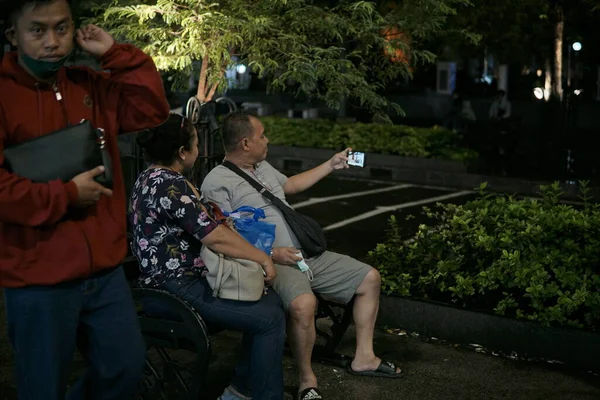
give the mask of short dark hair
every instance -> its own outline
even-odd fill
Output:
[[[8,16],[10,24],[14,26],[16,23],[16,21],[26,7],[33,4],[34,7],[38,5],[49,4],[59,0],[7,0],[1,3],[0,7],[2,14]],[[72,0],[65,0],[70,6]]]
[[[248,137],[252,134],[253,130],[251,119],[253,116],[248,110],[238,110],[226,115],[223,120],[221,126],[221,133],[223,140],[224,147],[226,152],[234,152],[238,144],[243,138]]]
[[[183,146],[188,152],[191,148],[195,128],[191,121],[181,115],[172,113],[166,121],[158,127],[140,132],[136,139],[137,144],[143,149],[145,158],[148,162],[161,164],[169,167],[177,159],[179,149]]]

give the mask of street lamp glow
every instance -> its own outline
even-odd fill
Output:
[[[238,64],[236,68],[238,73],[240,74],[244,74],[245,73],[247,68],[246,67],[244,64]]]
[[[574,42],[572,46],[573,50],[577,52],[581,50],[582,48],[582,44],[579,42]]]

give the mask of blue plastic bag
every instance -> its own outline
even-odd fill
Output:
[[[270,223],[264,222],[258,220],[266,218],[264,210],[247,206],[243,206],[233,211],[229,212],[223,210],[224,215],[231,218],[236,231],[252,245],[270,255],[275,236],[275,225]],[[254,215],[251,217],[241,217],[238,213],[247,213]]]

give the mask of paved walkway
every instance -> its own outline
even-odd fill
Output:
[[[498,399],[529,400],[585,400],[600,399],[600,377],[589,373],[568,371],[553,365],[539,365],[511,360],[477,353],[473,351],[442,344],[428,343],[420,339],[380,332],[376,336],[375,345],[376,351],[387,359],[398,362],[405,370],[406,377],[399,379],[389,379],[356,377],[338,368],[315,363],[314,368],[320,380],[321,389],[326,400],[377,400],[381,399],[424,400],[493,400]],[[210,367],[206,400],[214,400],[227,384],[233,370],[240,341],[240,335],[232,332],[222,332],[215,337],[213,362]],[[9,375],[11,363],[9,353],[3,352],[0,381],[0,400],[17,400],[12,379]],[[286,398],[291,399],[297,384],[296,369],[290,356],[284,358]],[[354,332],[351,326],[340,348],[343,353],[351,355],[354,347]],[[178,361],[185,362],[187,355],[180,353],[176,356]],[[0,342],[4,342],[4,331],[1,332]]]
[[[585,400],[600,399],[600,377],[589,373],[570,372],[552,365],[539,365],[486,355],[448,345],[429,343],[419,339],[380,332],[376,336],[375,347],[378,354],[397,362],[405,369],[406,377],[399,379],[391,379],[356,377],[338,368],[315,363],[314,368],[320,380],[321,389],[326,400],[383,399],[426,400],[465,400],[510,399],[537,400]],[[225,385],[235,362],[235,356],[231,349],[239,344],[239,336],[234,333],[224,333],[217,336],[214,353],[221,354],[211,367],[209,382],[212,382],[208,399],[213,399]],[[284,361],[286,390],[292,394],[297,384],[296,371],[293,360],[287,356]],[[352,354],[354,346],[354,332],[352,326],[344,338],[341,349],[344,354]]]

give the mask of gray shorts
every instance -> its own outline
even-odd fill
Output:
[[[282,299],[286,311],[294,299],[303,294],[315,292],[325,299],[342,304],[348,303],[372,267],[348,256],[327,251],[320,256],[305,260],[313,273],[313,281],[309,280],[307,274],[300,271],[296,265],[275,265],[277,276],[273,283],[273,287]]]

